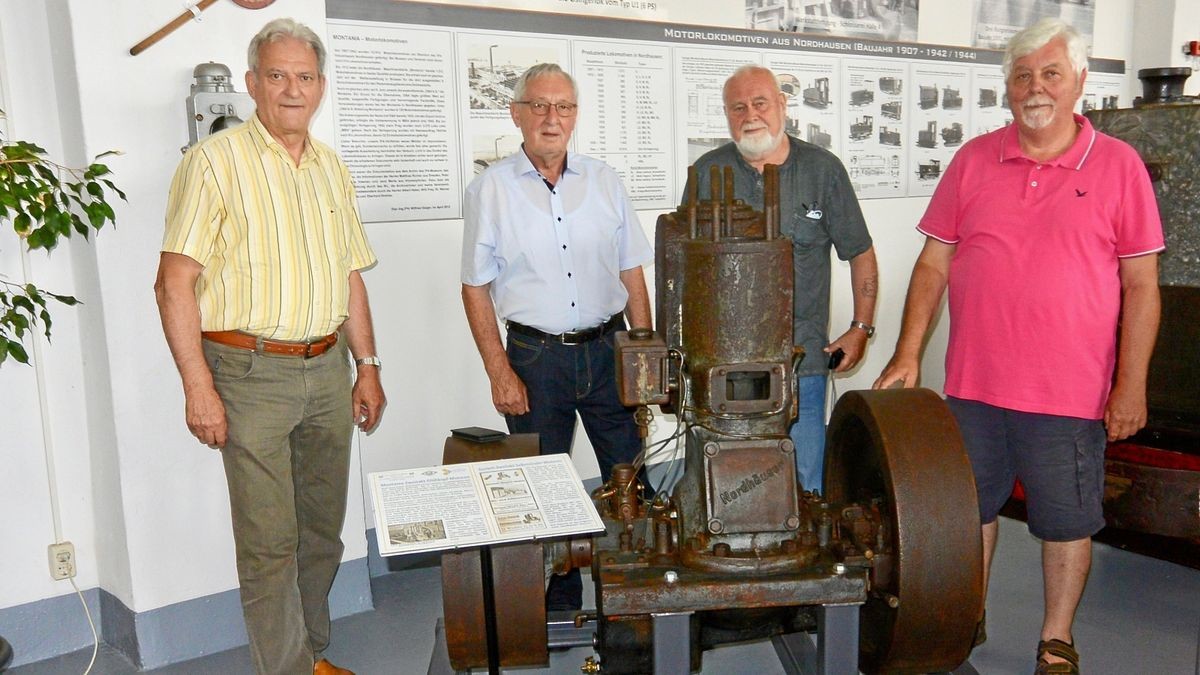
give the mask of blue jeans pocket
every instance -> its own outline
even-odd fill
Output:
[[[511,365],[515,367],[527,366],[535,362],[541,354],[544,348],[540,341],[509,333],[506,350]]]

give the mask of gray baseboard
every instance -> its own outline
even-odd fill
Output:
[[[102,640],[119,651],[140,669],[156,668],[241,646],[247,642],[238,589],[233,589],[136,614],[104,589],[90,589],[84,592]],[[77,595],[57,597],[0,610],[0,632],[13,646],[15,655],[13,667],[43,660],[89,647],[92,643],[92,636]],[[330,594],[330,611],[334,619],[374,609],[367,557],[342,563]]]
[[[65,595],[7,608],[0,610],[0,633],[12,646],[14,658],[10,668],[90,647],[93,642],[92,633],[78,595],[72,593]],[[99,631],[101,619],[102,603],[99,590],[94,588],[81,591]]]

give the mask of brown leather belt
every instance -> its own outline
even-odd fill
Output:
[[[203,338],[220,344],[262,353],[308,358],[319,356],[327,351],[338,342],[338,333],[333,333],[324,337],[305,342],[282,341],[265,339],[238,331],[206,331],[201,334]]]

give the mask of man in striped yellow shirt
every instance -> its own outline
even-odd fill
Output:
[[[289,18],[270,22],[251,40],[246,85],[258,108],[249,122],[207,138],[184,155],[169,192],[164,242],[155,288],[164,330],[183,382],[188,427],[200,442],[222,451],[229,491],[242,602],[253,662],[258,673],[350,673],[323,659],[330,628],[327,596],[343,552],[340,536],[345,510],[353,424],[368,432],[379,422],[384,403],[367,294],[359,271],[376,263],[362,227],[348,170],[332,149],[309,136],[308,127],[325,91],[325,49],[316,33]],[[354,356],[358,375],[352,380],[347,350]]]

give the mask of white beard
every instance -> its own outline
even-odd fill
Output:
[[[756,160],[775,150],[783,139],[784,133],[782,128],[779,133],[773,136],[768,133],[747,134],[744,129],[741,139],[735,142],[740,153],[745,157],[752,160]]]
[[[1055,116],[1054,102],[1047,97],[1037,96],[1026,101],[1022,107],[1020,112],[1023,123],[1032,129],[1039,130],[1048,126],[1053,120]],[[1034,105],[1039,107],[1027,108],[1028,105]],[[1048,105],[1050,108],[1043,107]]]

